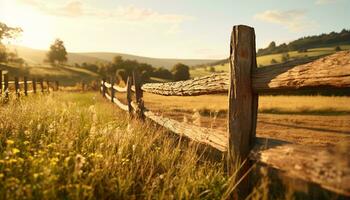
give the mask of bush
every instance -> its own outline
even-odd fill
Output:
[[[338,47],[335,47],[335,51],[340,51],[343,50],[339,47],[341,46],[336,46]]]
[[[173,78],[175,81],[186,80],[190,78],[189,70],[189,66],[185,65],[181,63],[179,63],[175,65],[172,70],[173,76]]]

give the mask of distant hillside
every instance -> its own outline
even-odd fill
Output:
[[[343,29],[341,32],[337,33],[338,32],[333,32],[326,34],[325,33],[318,35],[303,37],[293,41],[289,42],[288,44],[284,43],[277,46],[275,42],[273,41],[270,43],[268,47],[264,48],[258,50],[257,55],[259,56],[280,53],[294,51],[304,52],[311,48],[330,47],[328,46],[345,45],[350,44],[350,30]]]
[[[201,65],[215,62],[218,60],[202,59],[172,59],[152,58],[132,55],[119,53],[101,52],[92,52],[88,53],[68,53],[68,64],[72,64],[77,63],[81,64],[85,62],[88,63],[104,62],[108,62],[112,61],[113,57],[117,56],[121,56],[125,59],[133,60],[137,60],[138,62],[145,63],[149,64],[155,67],[159,67],[170,68],[176,64],[180,62],[187,65],[192,66]],[[38,64],[42,64],[46,56],[47,51],[42,50],[38,50],[20,46],[9,46],[10,49],[17,51],[18,55],[22,58],[28,63],[32,65]]]

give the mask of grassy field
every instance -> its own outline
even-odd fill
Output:
[[[94,81],[98,79],[98,74],[85,69],[68,66],[54,66],[47,64],[41,64],[25,66],[20,66],[16,64],[8,64],[4,65],[0,64],[0,69],[4,72],[8,72],[11,80],[16,76],[23,78],[24,75],[30,78],[34,77],[47,79],[53,81],[59,81],[61,85],[74,85],[83,81],[88,82]]]
[[[20,199],[24,198],[35,199],[167,199],[220,199],[225,192],[229,188],[228,183],[229,178],[224,175],[224,162],[214,162],[205,160],[202,155],[196,153],[197,145],[181,146],[173,139],[163,131],[148,124],[142,124],[128,121],[124,112],[119,112],[111,103],[101,99],[94,94],[70,94],[56,93],[49,96],[28,98],[19,102],[13,101],[8,105],[1,106],[0,131],[0,199]]]
[[[120,110],[96,93],[73,93],[59,92],[48,95],[40,95],[24,98],[19,101],[12,100],[7,105],[1,105],[0,134],[0,199],[227,199],[227,194],[236,188],[232,178],[226,176],[224,159],[214,160],[210,159],[198,145],[193,143],[188,143],[147,122],[143,123],[127,119],[125,112]],[[255,166],[254,174],[257,179],[254,190],[248,199],[291,199],[298,198],[307,199],[333,197],[337,196],[312,185],[276,177],[272,180],[268,178],[266,169]],[[344,101],[338,98],[337,102]]]
[[[321,56],[326,55],[328,55],[336,52],[335,50],[335,46],[331,46],[333,47],[329,47],[319,48],[309,49],[308,52],[300,52],[294,51],[288,52],[289,56],[290,56],[290,60],[293,60],[302,59],[306,57],[309,58]],[[274,59],[278,62],[276,64],[282,63],[282,56],[283,54],[279,53],[281,54],[275,54],[260,56],[257,57],[257,65],[261,67],[262,66],[266,66],[271,65],[271,60]],[[207,75],[211,73],[210,71],[210,67],[201,67],[199,68],[191,69],[190,73],[192,78],[193,77],[197,77]],[[216,72],[225,72],[229,70],[229,63],[226,63],[226,64],[214,66]],[[348,50],[350,49],[350,45],[340,45],[341,49],[344,50]]]

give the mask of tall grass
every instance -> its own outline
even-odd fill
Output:
[[[182,146],[161,130],[148,123],[140,124],[135,121],[129,122],[124,113],[115,109],[113,105],[107,102],[101,104],[101,99],[93,94],[75,94],[55,93],[48,96],[40,96],[24,98],[19,101],[11,101],[6,105],[0,106],[0,199],[21,199],[25,198],[44,199],[176,199],[219,199],[228,189],[229,178],[225,175],[223,163],[210,161],[202,158],[195,145]]]

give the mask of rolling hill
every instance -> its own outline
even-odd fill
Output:
[[[72,53],[68,52],[68,64],[72,65],[72,64],[76,63],[80,64],[84,62],[88,63],[105,62],[110,62],[116,56],[121,56],[125,59],[133,60],[137,60],[139,62],[146,63],[151,65],[155,67],[159,67],[170,68],[176,64],[180,62],[187,65],[191,66],[200,65],[216,62],[218,60],[204,59],[187,59],[155,58],[145,57],[132,55],[128,54],[107,52],[96,52],[76,53]],[[7,47],[13,51],[17,51],[19,57],[23,58],[29,65],[42,64],[46,56],[47,51],[43,50],[39,50],[21,46],[11,45]]]

